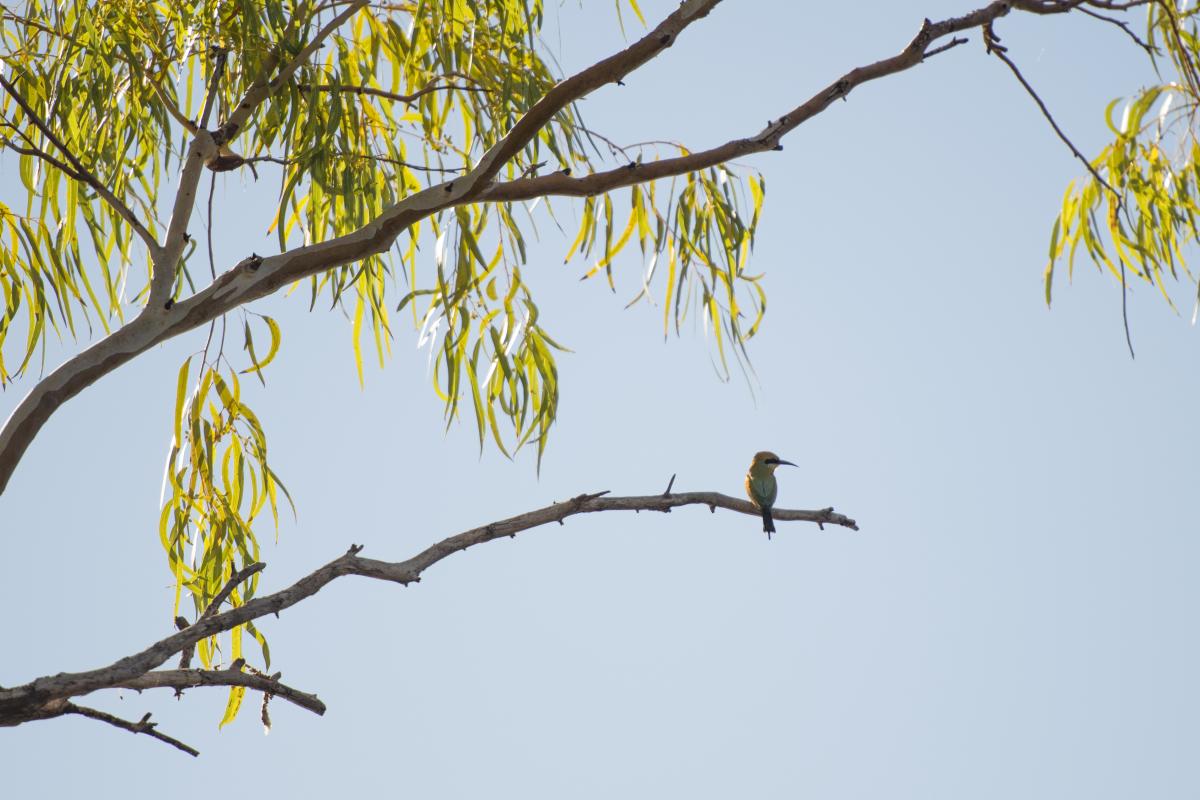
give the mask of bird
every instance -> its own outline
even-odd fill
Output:
[[[745,487],[750,500],[761,512],[763,520],[763,529],[769,540],[775,529],[771,513],[777,494],[778,488],[774,472],[780,464],[798,466],[792,462],[783,460],[770,451],[761,451],[755,454],[745,479]]]

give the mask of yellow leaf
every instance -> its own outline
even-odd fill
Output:
[[[241,704],[245,694],[245,687],[239,686],[231,687],[225,711],[219,726],[219,729],[235,719],[240,709]]]

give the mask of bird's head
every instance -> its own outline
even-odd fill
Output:
[[[752,464],[752,468],[757,467],[765,467],[772,472],[781,464],[785,465],[798,466],[792,462],[781,459],[775,454],[769,451],[761,451],[755,454]]]

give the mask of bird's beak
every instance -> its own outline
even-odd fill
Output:
[[[799,466],[792,462],[780,459],[775,459],[772,463],[779,465],[784,465]]]

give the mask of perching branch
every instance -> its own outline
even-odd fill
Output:
[[[507,537],[580,514],[610,511],[667,511],[687,505],[704,505],[714,512],[717,507],[756,517],[761,513],[750,502],[715,492],[698,492],[644,496],[610,497],[604,492],[580,495],[536,510],[474,528],[442,540],[405,561],[391,562],[360,557],[359,545],[279,592],[251,600],[238,607],[208,617],[207,612],[192,625],[106,667],[78,673],[62,673],[41,677],[22,686],[0,689],[0,726],[10,726],[61,715],[70,698],[105,689],[185,688],[210,685],[239,685],[277,695],[320,714],[325,708],[314,695],[302,693],[278,683],[277,677],[266,678],[236,670],[176,670],[152,672],[165,661],[204,639],[298,604],[341,576],[354,575],[407,585],[419,582],[424,572],[439,561],[476,545]],[[827,508],[817,510],[773,509],[775,521],[806,521],[858,529],[856,521]],[[756,526],[746,526],[744,532],[757,534]]]

